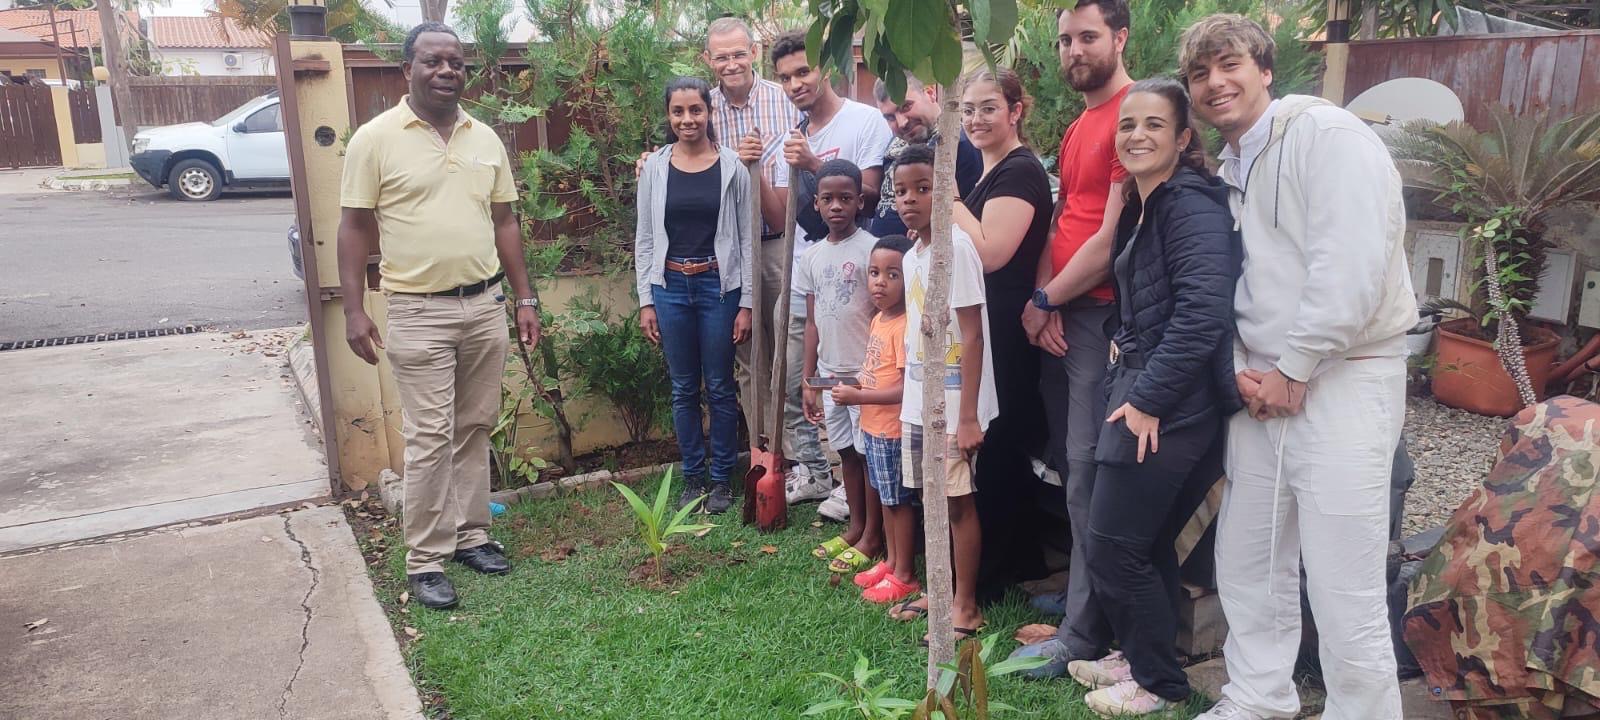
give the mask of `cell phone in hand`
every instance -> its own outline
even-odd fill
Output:
[[[814,389],[828,389],[838,386],[842,386],[859,387],[859,380],[851,377],[815,377],[805,379],[804,383],[806,387]]]

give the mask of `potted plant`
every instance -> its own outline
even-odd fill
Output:
[[[1393,142],[1393,152],[1407,183],[1437,193],[1437,199],[1468,224],[1463,229],[1475,267],[1472,297],[1467,304],[1443,303],[1439,306],[1463,310],[1468,316],[1440,324],[1432,387],[1436,398],[1445,405],[1486,415],[1509,416],[1539,399],[1559,344],[1558,333],[1527,320],[1551,244],[1544,234],[1549,211],[1574,203],[1600,199],[1600,113],[1554,120],[1545,111],[1519,115],[1497,108],[1490,131],[1480,131],[1460,121],[1444,125],[1413,123]]]

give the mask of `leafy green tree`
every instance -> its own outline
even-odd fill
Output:
[[[1056,45],[1057,30],[1055,8],[1043,4],[1023,7],[1012,67],[1022,78],[1035,103],[1025,122],[1026,135],[1037,152],[1052,166],[1066,126],[1084,110],[1083,95],[1068,86],[1061,75]],[[1273,20],[1257,1],[1247,0],[1143,0],[1131,4],[1130,35],[1124,55],[1130,75],[1136,79],[1160,75],[1177,76],[1178,41],[1183,29],[1207,15],[1222,12],[1244,13],[1271,28]],[[1275,95],[1312,92],[1320,76],[1321,56],[1299,37],[1300,30],[1291,23],[1279,21],[1273,32],[1278,47],[1273,87]],[[1214,136],[1208,146],[1215,152],[1221,148]]]
[[[399,42],[404,33],[383,17],[373,14],[358,0],[327,0],[326,22],[328,35],[343,42],[365,41],[370,38],[383,42]],[[290,0],[215,0],[215,9],[209,11],[210,16],[232,19],[242,27],[274,34],[288,31],[287,9]]]

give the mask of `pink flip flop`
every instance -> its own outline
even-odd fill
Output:
[[[914,581],[910,583],[902,583],[891,573],[883,578],[879,583],[863,591],[861,596],[867,601],[879,604],[891,603],[908,597],[920,591],[920,584]]]
[[[885,576],[893,573],[887,562],[881,561],[869,569],[856,574],[853,579],[854,584],[863,589],[871,588],[879,582]]]

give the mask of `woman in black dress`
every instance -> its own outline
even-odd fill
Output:
[[[971,236],[984,264],[986,296],[999,415],[990,425],[976,463],[977,506],[983,531],[979,591],[981,601],[995,600],[1015,581],[1038,575],[1042,569],[1041,551],[1030,512],[1037,484],[1030,458],[1041,456],[1048,438],[1042,400],[1038,391],[1039,353],[1031,346],[1021,323],[1021,314],[1033,291],[1037,266],[1048,236],[1053,204],[1048,176],[1038,157],[1025,144],[1021,129],[1030,102],[1015,71],[1003,68],[975,73],[966,83],[960,105],[966,137],[983,153],[983,174],[973,190],[956,204],[954,218],[959,227]]]

